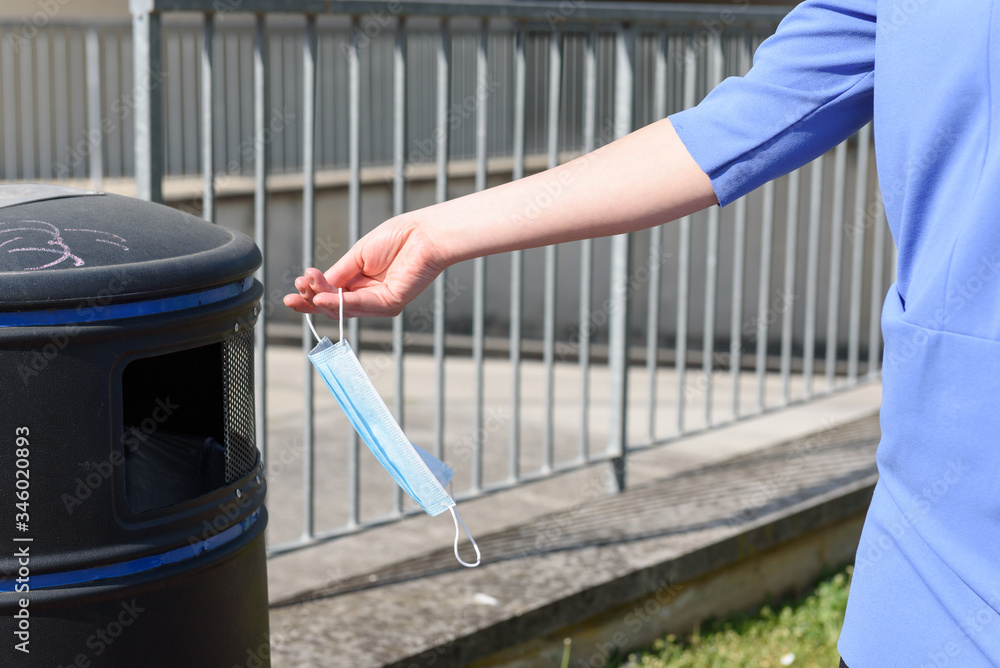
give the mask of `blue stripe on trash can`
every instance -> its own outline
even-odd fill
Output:
[[[108,305],[86,304],[70,309],[0,313],[0,327],[43,326],[74,324],[88,324],[93,322],[152,315],[202,306],[226,300],[249,290],[253,284],[253,277],[248,277],[242,281],[198,292],[152,300]]]
[[[133,575],[190,559],[229,543],[247,531],[259,518],[259,508],[241,522],[205,540],[160,554],[124,562],[66,572],[31,575],[22,579],[33,590],[81,584]],[[18,579],[11,578],[0,580],[0,593],[14,591]]]

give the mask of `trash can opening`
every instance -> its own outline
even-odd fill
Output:
[[[124,368],[122,376],[123,417],[122,436],[126,498],[132,512],[144,512],[185,502],[214,491],[243,476],[256,466],[257,454],[253,427],[252,352],[244,352],[252,343],[245,335],[200,347],[134,360]]]

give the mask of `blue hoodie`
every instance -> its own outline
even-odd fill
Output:
[[[1000,2],[989,0],[807,0],[793,10],[756,53],[752,70],[744,77],[727,79],[698,106],[671,117],[680,137],[711,180],[722,205],[824,153],[873,118],[879,177],[888,221],[899,252],[897,281],[889,290],[881,316],[884,339],[882,437],[877,456],[880,477],[861,537],[840,650],[850,668],[913,666],[1000,667]]]

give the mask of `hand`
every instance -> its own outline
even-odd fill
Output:
[[[438,248],[422,226],[408,217],[397,217],[385,222],[358,241],[343,257],[324,273],[310,267],[295,282],[297,293],[287,295],[283,300],[286,306],[303,313],[321,313],[331,318],[339,317],[338,287],[343,287],[344,317],[375,316],[395,316],[443,271],[447,264]]]

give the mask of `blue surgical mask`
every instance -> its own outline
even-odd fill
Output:
[[[457,514],[455,501],[445,489],[454,474],[453,470],[437,458],[409,441],[373,385],[348,342],[343,339],[343,323],[341,318],[341,341],[334,343],[324,336],[321,340],[307,315],[307,321],[319,343],[309,354],[309,358],[357,431],[379,462],[407,494],[429,515],[434,516],[450,510],[455,523],[455,556],[463,566],[476,567],[481,561],[480,550]],[[471,564],[462,560],[458,553],[459,527],[460,523],[472,542],[477,555],[476,562]]]

